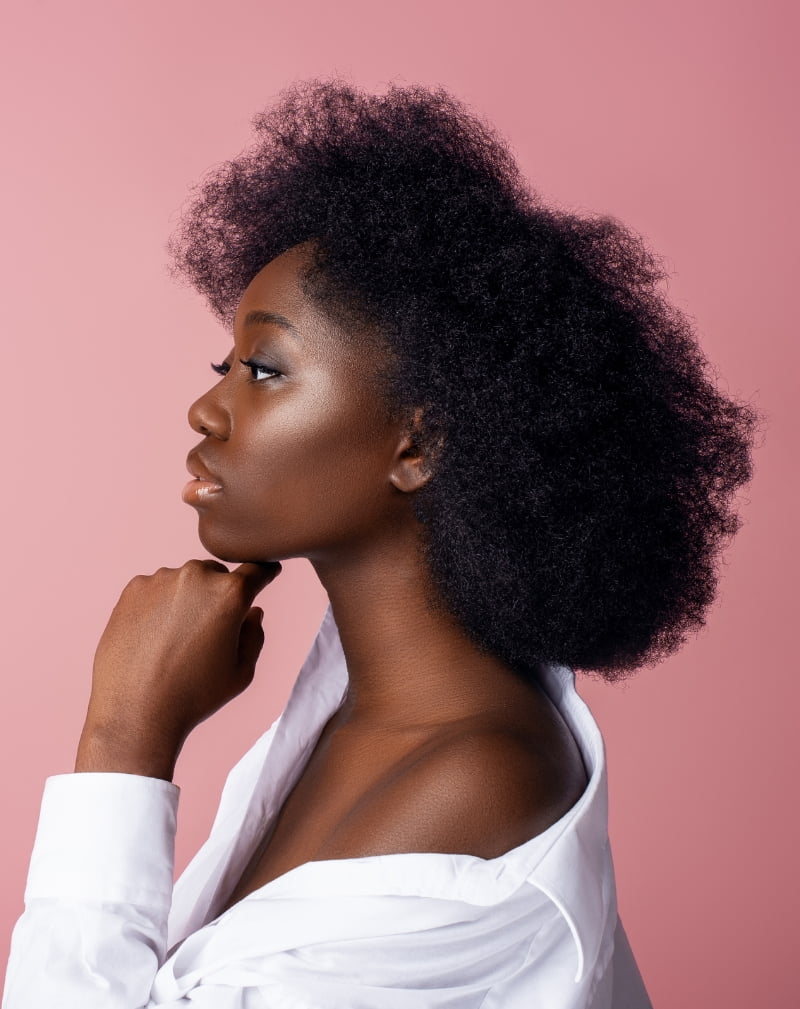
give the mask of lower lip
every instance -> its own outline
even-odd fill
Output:
[[[204,503],[216,494],[222,492],[222,487],[215,483],[198,479],[193,479],[186,484],[182,491],[182,499],[186,504],[195,505]]]

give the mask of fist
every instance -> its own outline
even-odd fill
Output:
[[[75,770],[113,770],[171,778],[180,748],[191,730],[250,685],[264,640],[261,622],[263,611],[252,605],[254,598],[281,571],[280,564],[242,564],[231,572],[218,561],[191,560],[178,569],[161,568],[151,576],[137,576],[127,585],[111,615],[95,654],[91,694]]]

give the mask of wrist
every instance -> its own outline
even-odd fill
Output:
[[[109,725],[100,725],[87,722],[81,734],[76,755],[74,772],[111,772],[132,774],[172,781],[181,744],[151,733],[133,732]]]

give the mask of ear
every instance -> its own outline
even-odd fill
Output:
[[[394,487],[405,493],[414,492],[426,484],[433,474],[433,460],[429,453],[423,452],[419,444],[419,433],[422,427],[423,408],[416,408],[410,423],[402,433],[396,449],[389,478]]]

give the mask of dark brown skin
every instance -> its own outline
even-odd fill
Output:
[[[303,296],[297,274],[304,250],[300,245],[265,266],[246,289],[236,314],[229,373],[191,407],[188,419],[203,440],[190,455],[190,468],[198,476],[213,477],[221,489],[196,502],[201,543],[220,560],[239,565],[231,570],[217,561],[196,561],[133,579],[123,592],[97,648],[90,701],[75,771],[118,771],[171,779],[181,746],[194,727],[250,685],[264,640],[255,596],[279,573],[281,558],[309,557],[329,596],[347,660],[349,684],[343,705],[328,722],[302,774],[226,906],[304,861],[435,850],[494,858],[549,827],[573,805],[586,786],[586,774],[574,740],[545,693],[475,646],[445,611],[428,606],[429,575],[419,548],[421,531],[412,511],[413,495],[430,476],[434,463],[415,448],[414,423],[391,417],[373,384],[374,369],[384,360],[378,345],[343,339],[334,323]],[[255,309],[288,318],[296,333],[274,322],[245,322]],[[239,363],[255,358],[261,370]]]

